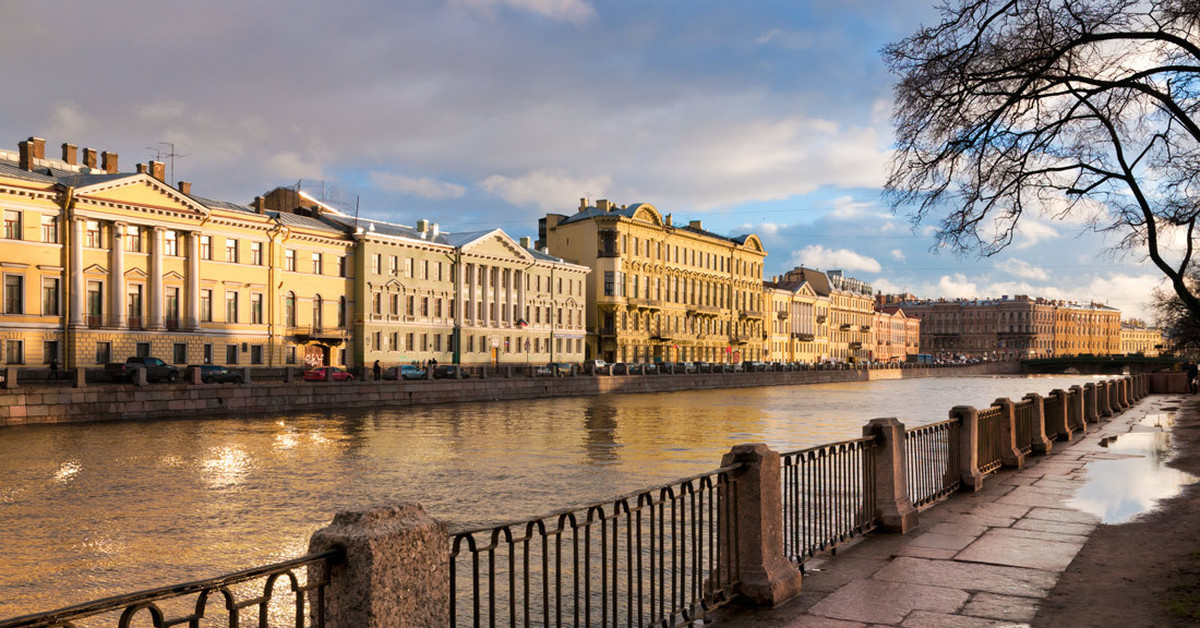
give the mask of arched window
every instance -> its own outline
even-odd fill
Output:
[[[285,295],[284,306],[284,315],[286,327],[296,327],[296,302],[294,292],[289,292]]]
[[[313,300],[312,321],[313,330],[321,330],[323,319],[322,315],[323,303],[321,296],[319,294],[314,296]]]

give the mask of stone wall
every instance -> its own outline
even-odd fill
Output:
[[[490,378],[486,379],[359,382],[212,384],[97,385],[80,388],[38,385],[0,391],[0,426],[254,413],[285,413],[321,409],[417,405],[461,402],[515,400],[550,397],[592,396],[601,394],[662,392],[681,390],[797,385],[879,379],[1017,373],[1017,363],[997,363],[956,368],[804,371],[759,373],[726,373],[679,375],[652,375]]]

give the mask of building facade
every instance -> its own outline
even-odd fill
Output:
[[[870,284],[844,275],[841,270],[821,271],[798,266],[784,275],[784,281],[803,281],[809,283],[816,295],[829,301],[827,320],[821,320],[818,312],[817,319],[818,324],[827,324],[828,334],[827,349],[820,361],[851,363],[871,360],[875,344],[873,330],[875,319],[875,301]]]
[[[895,363],[908,361],[909,356],[920,353],[920,320],[907,316],[899,306],[886,306],[875,313],[874,334],[875,345],[872,359],[879,362]]]
[[[579,210],[573,215],[550,214],[539,221],[539,247],[545,246],[551,254],[592,269],[585,286],[587,339],[584,358],[616,362],[663,362],[686,361],[733,362],[762,359],[766,337],[762,266],[766,253],[757,237],[751,234],[730,239],[704,230],[699,220],[678,226],[648,203],[620,207],[603,199],[590,206],[582,199]]]
[[[769,331],[767,345],[764,350],[764,360],[769,361],[814,363],[822,360],[827,352],[828,344],[828,318],[829,302],[827,298],[819,297],[806,281],[785,281],[777,276],[776,281],[764,282],[764,291],[771,297],[767,320]]]
[[[1140,354],[1149,357],[1156,357],[1160,355],[1163,342],[1161,330],[1155,328],[1147,327],[1143,322],[1136,320],[1129,320],[1121,322],[1120,339],[1120,352],[1126,355]]]

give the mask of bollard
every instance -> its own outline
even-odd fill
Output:
[[[513,376],[513,370],[511,366],[506,366],[505,371],[505,378],[510,380]]]
[[[1086,422],[1095,423],[1099,423],[1098,404],[1098,386],[1094,383],[1088,383],[1084,385],[1084,418]]]
[[[1009,398],[997,398],[992,405],[1000,407],[1004,418],[1001,422],[1001,466],[1020,469],[1024,464],[1024,454],[1020,449],[1016,441],[1016,426],[1015,405]]]
[[[143,387],[148,385],[147,374],[145,367],[140,366],[135,369],[132,380],[135,385]]]
[[[961,489],[968,491],[977,491],[983,488],[984,474],[979,470],[978,457],[979,429],[978,412],[973,406],[956,406],[949,411],[950,418],[959,420],[961,424],[959,435],[959,462],[961,477]]]
[[[73,388],[84,388],[87,386],[86,377],[86,370],[81,367],[74,368],[74,377]]]
[[[1028,393],[1022,398],[1032,401],[1035,416],[1032,434],[1032,451],[1037,454],[1042,455],[1048,455],[1052,449],[1052,443],[1047,436],[1046,429],[1046,419],[1044,401],[1041,395],[1037,393]]]
[[[1129,379],[1124,377],[1117,381],[1118,382],[1120,402],[1123,409],[1127,409],[1133,405],[1129,394]]]
[[[1107,381],[1097,384],[1097,415],[1100,417],[1112,417],[1114,413],[1111,407],[1111,397]]]
[[[293,370],[289,367],[284,367],[283,372],[283,379],[284,383],[292,383],[294,380],[294,374]]]
[[[730,483],[736,483],[735,507],[736,521],[725,518],[721,526],[723,535],[729,535],[728,526],[736,525],[737,540],[735,565],[739,572],[735,580],[739,581],[737,593],[751,603],[760,606],[772,606],[780,604],[798,595],[801,589],[801,574],[783,554],[781,470],[780,455],[764,444],[735,445],[722,459],[721,466],[742,465],[730,473]]]
[[[19,387],[18,370],[16,367],[7,367],[4,371],[3,387],[6,389],[15,389]]]
[[[342,511],[335,516],[331,524],[315,532],[310,539],[309,552],[316,553],[339,547],[345,550],[345,561],[332,567],[325,595],[313,597],[314,615],[320,617],[323,610],[327,628],[399,628],[411,626],[449,626],[449,540],[445,525],[427,515],[419,504],[401,504],[397,506],[382,506],[360,511]],[[320,581],[324,576],[317,565],[309,568],[308,582]]]
[[[1074,385],[1069,388],[1068,405],[1068,421],[1074,430],[1083,433],[1088,433],[1088,428],[1084,419],[1084,405],[1083,390],[1082,386]]]
[[[188,369],[185,376],[190,384],[197,385],[202,383],[202,376],[201,369],[193,367]]]
[[[873,419],[863,427],[863,437],[874,436],[880,441],[875,450],[875,495],[874,512],[885,530],[903,534],[918,526],[918,514],[910,499],[907,489],[906,459],[904,450],[905,426],[896,417]]]
[[[426,366],[424,370],[424,379],[429,380],[433,380],[433,371],[434,371],[433,367]]]
[[[1070,441],[1073,435],[1073,430],[1069,423],[1069,394],[1065,391],[1061,389],[1055,389],[1051,391],[1050,396],[1054,397],[1058,402],[1056,411],[1046,415],[1047,436],[1052,434],[1060,440]]]
[[[245,367],[241,369],[242,373],[242,384],[248,384],[252,383],[251,368],[249,367]]]

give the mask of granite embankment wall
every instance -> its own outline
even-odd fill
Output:
[[[487,379],[356,382],[213,384],[154,384],[146,386],[106,384],[75,388],[59,386],[31,386],[0,390],[0,427],[47,423],[81,422],[254,413],[286,413],[312,410],[510,400],[705,389],[817,384],[821,383],[965,375],[1014,374],[1020,371],[1018,363],[996,363],[952,368],[926,368],[793,371],[789,372],[551,377],[492,377]]]

